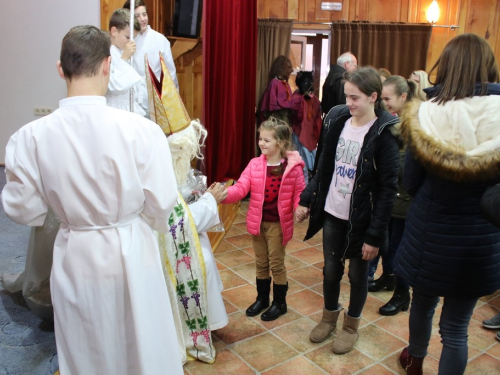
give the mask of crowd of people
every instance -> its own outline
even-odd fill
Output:
[[[259,112],[259,121],[283,121],[292,127],[294,146],[300,151],[303,147],[301,139],[315,137],[315,162],[311,171],[310,155],[303,155],[308,171],[304,170],[306,185],[298,201],[291,199],[298,223],[309,218],[305,241],[323,229],[323,287],[324,303],[322,319],[309,335],[313,343],[323,342],[335,331],[340,313],[345,309],[342,328],[333,342],[332,353],[341,354],[351,351],[359,337],[358,328],[368,291],[374,293],[384,289],[395,292],[389,301],[378,309],[381,315],[391,316],[410,309],[409,330],[409,346],[400,354],[400,362],[407,374],[421,374],[431,335],[432,321],[438,301],[443,297],[443,307],[439,324],[443,347],[438,374],[463,374],[467,364],[467,329],[478,297],[494,293],[500,286],[500,231],[480,210],[480,201],[486,190],[500,182],[497,115],[495,110],[500,103],[498,66],[491,48],[484,39],[473,34],[463,34],[451,40],[430,72],[437,75],[432,85],[426,71],[414,70],[408,78],[391,74],[386,68],[358,67],[358,61],[351,52],[343,53],[331,67],[322,89],[321,111],[315,116],[322,117],[321,131],[305,122],[307,104],[314,93],[302,89],[292,94],[288,82],[292,68],[291,61],[282,55],[275,60]],[[258,287],[263,283],[257,277],[258,300],[247,310],[247,315],[254,315],[269,304],[268,289]],[[350,288],[349,307],[339,305],[340,285],[347,259]],[[485,328],[500,329],[500,314],[483,322]],[[249,213],[249,219],[262,226],[267,224],[258,211]],[[374,278],[380,257],[382,261],[382,276]],[[296,75],[297,87],[302,82],[303,71]]]
[[[294,67],[286,56],[278,56],[271,67],[268,85],[257,110],[259,156],[251,160],[233,187],[216,182],[209,186],[191,168],[192,159],[203,159],[201,149],[208,134],[202,124],[188,116],[178,92],[175,68],[168,40],[149,26],[146,5],[138,0],[132,10],[128,1],[111,16],[108,34],[92,26],[76,26],[65,35],[56,69],[67,86],[67,96],[54,113],[24,126],[10,138],[6,152],[6,183],[1,197],[6,216],[19,223],[33,226],[24,273],[2,276],[7,290],[22,290],[29,307],[43,319],[54,321],[60,373],[183,374],[183,363],[192,358],[212,364],[217,358],[210,331],[227,326],[228,318],[221,295],[222,285],[207,233],[220,223],[217,204],[234,203],[250,195],[246,229],[252,235],[256,272],[256,299],[245,312],[269,322],[287,313],[286,245],[293,237],[294,223],[308,221],[306,240],[323,231],[323,316],[309,334],[310,342],[321,343],[331,336],[342,313],[344,321],[332,344],[333,354],[347,354],[361,338],[358,331],[368,292],[395,291],[391,299],[379,309],[379,314],[390,316],[409,309],[409,345],[398,358],[407,374],[422,374],[437,303],[444,298],[439,327],[443,345],[438,374],[463,374],[467,364],[467,330],[477,299],[500,288],[500,230],[481,213],[480,200],[488,188],[500,182],[499,69],[492,51],[485,39],[469,33],[452,38],[429,74],[436,74],[432,86],[427,72],[415,69],[408,79],[382,68],[360,67],[351,51],[343,54],[332,64],[320,100],[315,96],[312,72],[299,72],[295,80],[299,89],[293,93],[288,82]],[[350,285],[349,306],[339,304],[341,279],[347,264]],[[500,314],[484,322],[485,328],[500,329]],[[136,15],[131,39],[130,11]],[[380,258],[383,272],[374,279]]]

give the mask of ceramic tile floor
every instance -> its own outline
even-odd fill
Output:
[[[314,344],[309,341],[309,333],[320,319],[323,304],[322,293],[322,243],[320,234],[306,242],[302,241],[307,225],[296,225],[293,240],[288,244],[286,261],[289,283],[289,291],[287,299],[288,313],[273,322],[263,322],[259,316],[250,318],[245,315],[245,310],[256,298],[254,256],[250,236],[246,230],[245,216],[248,204],[243,201],[240,213],[217,250],[215,255],[224,287],[223,295],[229,317],[229,325],[212,333],[218,353],[215,363],[211,365],[196,361],[185,364],[185,374],[196,375],[256,374],[275,375],[324,374],[370,374],[379,375],[404,373],[397,360],[400,352],[408,343],[408,313],[402,313],[392,317],[384,317],[378,314],[378,308],[390,299],[392,292],[369,293],[359,331],[360,338],[351,352],[344,355],[335,355],[330,351],[334,335],[322,344]],[[487,374],[500,374],[500,344],[495,338],[495,332],[481,328],[481,321],[497,314],[500,307],[500,292],[496,294],[481,298],[477,305],[469,329],[469,362],[466,373],[470,375]],[[440,311],[438,306],[429,352],[424,363],[424,374],[436,374],[441,348],[437,325]],[[342,282],[341,303],[347,305],[349,287],[346,274]],[[338,323],[342,327],[342,318]]]

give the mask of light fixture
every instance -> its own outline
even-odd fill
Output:
[[[341,11],[342,9],[342,2],[321,2],[321,10],[326,11]]]
[[[438,21],[440,13],[439,7],[437,1],[438,0],[433,0],[427,11],[426,15],[427,19],[428,22],[434,24]]]

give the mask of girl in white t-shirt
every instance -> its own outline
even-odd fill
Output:
[[[324,271],[323,289],[325,303],[322,320],[311,332],[310,338],[312,342],[323,342],[336,327],[337,319],[342,308],[339,303],[340,287],[346,259],[349,260],[350,297],[348,310],[344,316],[343,328],[333,343],[333,352],[339,354],[347,353],[352,349],[359,336],[357,331],[367,296],[367,275],[368,261],[376,256],[385,235],[397,189],[397,182],[399,167],[399,146],[391,130],[399,120],[387,112],[379,109],[382,84],[377,72],[371,68],[362,68],[344,76],[344,89],[347,105],[332,108],[324,120],[324,126],[328,128],[324,138],[324,145],[317,172],[302,194],[296,215],[299,222],[311,214],[306,240],[323,228]]]

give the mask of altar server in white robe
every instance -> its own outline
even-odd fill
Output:
[[[134,104],[134,112],[142,116],[147,114],[138,103],[140,83],[142,79],[129,62],[136,50],[136,43],[130,39],[130,10],[121,8],[115,11],[110,18],[109,25],[111,44],[110,50],[111,56],[111,70],[106,99],[109,106],[123,110],[130,111],[131,91]],[[137,18],[134,18],[134,29],[135,35],[141,29]]]
[[[149,58],[149,63],[158,81],[161,75],[161,66],[159,56],[161,54],[170,73],[175,86],[178,90],[178,81],[176,75],[176,69],[171,50],[170,43],[164,35],[150,28],[146,5],[143,0],[137,0],[134,5],[134,13],[140,24],[141,29],[135,40],[137,48],[134,57],[134,68],[142,78],[139,88],[138,97],[138,101],[144,110],[149,114],[149,107],[145,67],[144,62],[146,53]],[[123,8],[131,9],[129,0],[124,3]]]
[[[68,92],[66,99],[61,100],[59,109],[52,114],[26,125],[10,138],[6,151],[6,165],[7,183],[3,191],[2,200],[6,215],[16,222],[34,226],[42,226],[50,206],[61,222],[54,246],[51,286],[58,357],[61,374],[167,374],[182,375],[183,371],[174,331],[174,323],[153,229],[163,232],[167,230],[167,222],[176,199],[176,184],[167,140],[157,125],[138,115],[108,107],[104,97],[108,85],[110,65],[110,43],[108,35],[93,26],[79,26],[70,30],[63,40],[58,72],[66,81]]]

